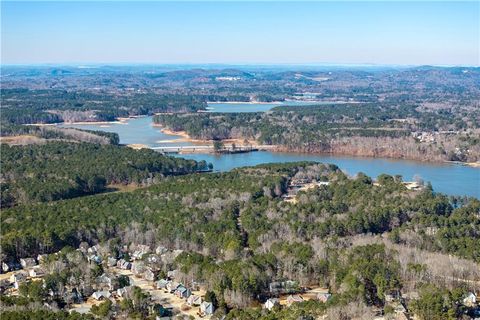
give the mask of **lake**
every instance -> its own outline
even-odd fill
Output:
[[[206,154],[187,154],[178,156],[196,160],[205,160],[212,163],[215,171],[226,171],[237,167],[248,166],[264,163],[303,161],[315,161],[335,164],[350,175],[362,172],[372,177],[377,177],[381,172],[393,175],[398,174],[402,175],[405,181],[412,180],[414,176],[419,176],[423,179],[432,183],[434,190],[451,195],[466,195],[480,198],[480,169],[451,163],[429,163],[414,161],[370,158],[287,153],[261,151],[249,153],[220,155]],[[93,130],[99,130],[118,133],[120,137],[120,142],[124,144],[142,144],[152,147],[179,146],[192,145],[191,142],[176,141],[179,137],[162,133],[159,128],[152,125],[152,117],[141,117],[127,120],[124,124],[117,123],[103,124],[63,124],[59,126]],[[240,104],[228,104],[234,109],[239,110],[243,108]]]
[[[228,102],[224,103],[218,102],[208,102],[208,112],[236,113],[239,112],[265,112],[275,107],[284,105],[293,106],[318,105],[323,105],[340,104],[345,102],[338,102],[316,101],[308,101],[293,100],[289,101],[278,102],[264,103],[246,103]]]

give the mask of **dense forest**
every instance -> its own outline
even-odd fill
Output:
[[[99,243],[112,254],[118,254],[126,245],[143,244],[153,248],[159,245],[184,251],[163,267],[166,271],[173,267],[179,268],[181,277],[198,280],[214,295],[219,314],[227,314],[228,319],[295,319],[299,316],[329,314],[332,319],[343,319],[359,313],[373,316],[379,308],[389,312],[386,295],[401,291],[406,295],[412,291],[419,292],[419,298],[408,300],[408,308],[422,319],[447,319],[445,313],[457,318],[467,311],[458,301],[469,290],[478,289],[480,253],[480,200],[450,197],[433,192],[428,186],[422,191],[407,191],[399,176],[380,175],[375,181],[361,173],[353,178],[345,175],[336,166],[311,163],[292,163],[267,165],[238,169],[225,173],[187,175],[167,178],[150,187],[130,192],[95,195],[51,203],[22,205],[2,211],[2,260],[58,251],[66,246],[77,247],[83,242],[91,244]],[[250,308],[255,301],[267,299],[271,282],[293,280],[300,288],[320,286],[328,287],[335,297],[327,303],[306,301],[289,308],[266,313],[257,308]],[[292,179],[326,181],[330,183],[300,192],[296,203],[284,201],[283,197]],[[86,273],[75,268],[75,252],[66,256],[55,255],[52,259],[64,259],[65,270],[58,274],[55,286],[63,286],[71,280],[69,274]],[[439,298],[443,301],[440,306],[436,305]]]
[[[159,114],[154,117],[155,122],[174,131],[184,131],[193,138],[206,140],[243,139],[252,140],[260,144],[277,145],[280,150],[331,153],[379,157],[389,157],[422,160],[443,160],[476,161],[480,159],[480,132],[478,126],[480,122],[480,114],[478,110],[461,112],[457,110],[419,111],[417,105],[339,104],[340,105],[285,106],[277,107],[266,113],[213,113],[191,114]]]
[[[11,137],[12,141],[11,144],[17,144],[42,143],[55,140],[58,141],[86,142],[104,144],[111,144],[115,145],[119,144],[119,138],[118,134],[109,132],[101,131],[84,130],[71,128],[64,128],[53,126],[43,126],[4,124],[2,124],[2,129],[0,135],[2,137],[8,142],[7,137]],[[27,140],[24,143],[23,140]]]
[[[166,176],[189,173],[208,169],[207,163],[164,156],[155,151],[146,149],[136,150],[126,147],[85,143],[50,142],[24,146],[11,146],[4,144],[0,145],[2,158],[1,187],[1,207],[71,198],[105,191],[108,186],[113,184],[145,186],[154,183]]]
[[[147,92],[128,91],[118,94],[79,91],[57,90],[46,89],[42,90],[20,89],[1,89],[2,122],[17,124],[27,124],[90,121],[113,121],[120,117],[126,117],[134,115],[145,115],[160,112],[189,112],[204,109],[206,105],[205,101],[194,96],[159,94]]]

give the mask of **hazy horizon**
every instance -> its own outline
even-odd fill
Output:
[[[328,65],[351,66],[361,65],[386,66],[480,66],[480,4],[476,2],[316,2],[175,2],[22,2],[2,1],[2,65],[212,65],[294,65],[303,66]]]

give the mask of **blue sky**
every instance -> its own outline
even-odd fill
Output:
[[[340,63],[468,65],[479,65],[480,35],[480,2],[272,2],[97,2],[2,2],[1,54],[2,64],[70,63],[264,63],[272,64],[285,63],[311,64]]]

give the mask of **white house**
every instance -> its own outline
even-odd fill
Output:
[[[209,315],[213,314],[214,310],[214,307],[212,303],[210,302],[203,301],[200,305],[200,313],[205,316],[205,315]]]
[[[277,305],[279,305],[279,299],[275,298],[270,298],[265,302],[264,307],[270,311],[271,310]]]

